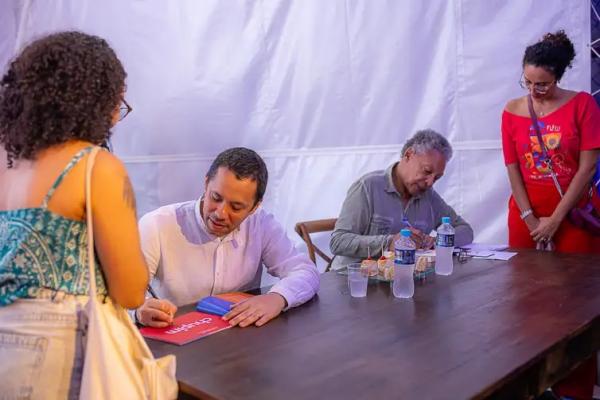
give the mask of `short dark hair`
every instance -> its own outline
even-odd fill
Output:
[[[14,159],[34,159],[38,151],[75,139],[84,140],[96,144],[103,144],[109,139],[113,115],[118,106],[125,88],[126,73],[115,53],[103,38],[75,31],[50,34],[27,45],[11,63],[0,81],[0,143],[6,149],[8,166],[11,167]]]
[[[547,33],[541,40],[534,44],[527,47],[523,56],[522,67],[526,65],[531,65],[543,68],[554,75],[557,81],[560,81],[565,71],[571,64],[576,54],[573,44],[564,31],[560,30],[554,33]]]
[[[242,147],[236,147],[225,150],[218,155],[212,163],[206,175],[206,177],[209,181],[213,179],[220,167],[226,167],[235,174],[236,178],[241,180],[249,178],[257,183],[255,200],[255,204],[263,200],[268,180],[268,171],[266,165],[261,157],[254,151],[250,149]]]

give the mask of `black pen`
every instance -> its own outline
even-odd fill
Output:
[[[147,290],[154,299],[159,299],[159,298],[156,294],[152,287],[149,284],[147,287]]]
[[[155,292],[153,288],[149,285],[147,286],[147,290],[151,295],[154,299],[160,300],[160,299]],[[175,315],[170,313],[170,312],[166,312],[171,316],[172,319],[174,316]],[[161,309],[162,311],[162,307],[161,305]]]

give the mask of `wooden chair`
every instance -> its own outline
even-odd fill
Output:
[[[326,219],[309,221],[299,222],[295,225],[295,230],[304,241],[307,247],[310,259],[317,265],[316,254],[320,256],[327,264],[325,271],[326,272],[330,269],[333,258],[314,245],[309,234],[320,232],[333,231],[337,218],[333,218],[331,219]]]

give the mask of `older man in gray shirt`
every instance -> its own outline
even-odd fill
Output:
[[[431,186],[443,175],[446,164],[452,155],[451,145],[443,136],[432,130],[423,130],[418,132],[403,146],[401,159],[386,169],[369,173],[362,177],[350,187],[330,241],[330,248],[335,257],[332,267],[336,269],[368,257],[369,251],[372,257],[381,256],[381,249],[392,249],[401,229],[406,228],[411,230],[413,239],[419,248],[432,248],[435,240],[428,234],[441,224],[441,218],[445,216],[450,217],[455,231],[455,246],[461,246],[471,243],[473,239],[473,231],[469,224],[448,205]]]

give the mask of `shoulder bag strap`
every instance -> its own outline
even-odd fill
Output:
[[[88,246],[87,250],[88,254],[89,282],[89,297],[95,297],[97,293],[96,285],[95,266],[95,256],[94,249],[93,228],[92,207],[91,186],[91,176],[96,156],[99,150],[99,147],[94,147],[88,157],[86,163],[85,186],[86,210],[86,220],[87,230]]]
[[[537,116],[534,109],[532,99],[530,94],[527,97],[529,113],[537,136],[540,147],[542,151],[542,155],[547,166],[550,171],[553,181],[558,192],[561,198],[563,197],[563,192],[561,187],[556,176],[556,174],[553,170],[551,159],[549,156],[539,128]]]

